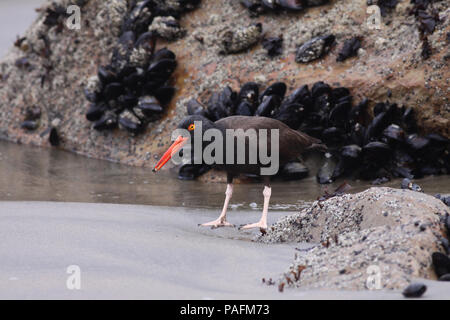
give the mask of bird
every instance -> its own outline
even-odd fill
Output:
[[[215,129],[215,132],[223,135],[222,144],[219,149],[223,152],[223,159],[228,161],[220,161],[210,164],[213,168],[226,172],[227,178],[227,185],[225,193],[225,199],[222,211],[217,219],[199,225],[213,228],[226,227],[234,227],[234,225],[227,221],[227,209],[233,193],[233,179],[242,174],[250,174],[262,177],[264,184],[263,196],[264,200],[262,216],[258,222],[241,226],[240,229],[246,229],[259,228],[263,233],[267,228],[267,220],[268,208],[272,190],[270,184],[270,177],[278,172],[261,175],[262,169],[268,169],[268,164],[263,162],[260,155],[261,142],[265,145],[267,153],[272,155],[276,148],[273,143],[277,143],[278,151],[278,163],[279,167],[298,158],[307,150],[314,150],[325,151],[326,147],[321,141],[302,132],[295,130],[278,120],[261,116],[231,116],[220,119],[214,122],[201,115],[190,115],[183,119],[178,126],[178,129],[185,129],[189,136],[179,135],[173,143],[156,164],[153,171],[158,171],[171,159],[173,155],[183,149],[189,140],[195,146],[195,140],[202,136],[210,129]],[[252,145],[250,137],[246,133],[253,129],[255,133],[266,132],[267,139],[262,140],[264,136],[256,135],[256,144]],[[245,141],[245,148],[240,150],[245,152],[244,161],[238,162],[239,154],[237,140]],[[235,134],[232,147],[226,143],[226,136],[229,131]],[[273,137],[268,132],[277,128],[278,136],[278,141],[272,141]],[[200,145],[202,152],[214,139],[210,141],[202,141]],[[191,148],[191,160],[198,156],[194,154],[195,147]],[[250,162],[251,156],[257,154],[257,161]],[[201,134],[195,135],[196,130],[201,130]]]

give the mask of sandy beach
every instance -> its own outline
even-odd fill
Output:
[[[267,245],[253,242],[254,233],[228,229],[214,230],[199,228],[197,223],[211,219],[218,213],[214,210],[209,210],[125,205],[45,202],[0,202],[0,254],[2,261],[0,272],[0,298],[7,299],[222,299],[403,299],[399,291],[368,291],[358,292],[286,289],[281,294],[276,287],[262,284],[262,277],[276,279],[289,263],[300,244]],[[424,299],[450,299],[448,284],[434,281],[423,281],[429,286]],[[68,275],[65,270],[71,265],[78,265],[81,271],[81,290],[69,290],[66,286]],[[256,220],[259,212],[231,212],[230,218],[237,224]],[[270,217],[270,223],[285,213],[274,213]]]

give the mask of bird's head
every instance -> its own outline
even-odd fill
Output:
[[[201,129],[202,137],[206,130],[210,129],[215,127],[214,123],[205,117],[200,115],[191,115],[186,117],[182,120],[178,126],[178,129],[184,129],[188,131],[191,137],[191,139],[194,139],[194,134],[195,130],[197,130]]]
[[[154,172],[159,171],[172,157],[175,153],[180,151],[180,150],[188,141],[190,139],[192,145],[194,143],[196,134],[195,133],[201,130],[201,134],[200,137],[203,137],[204,132],[209,129],[215,128],[214,123],[205,117],[200,115],[191,115],[184,118],[180,123],[176,129],[184,129],[190,137],[186,136],[179,135],[173,143],[164,154],[153,169]]]

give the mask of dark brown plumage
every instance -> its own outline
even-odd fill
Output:
[[[272,118],[248,116],[230,116],[214,122],[215,127],[225,129],[242,129],[245,131],[249,129],[255,129],[258,133],[258,130],[263,129],[271,130],[272,129],[279,129],[279,159],[280,165],[282,165],[298,158],[304,151],[316,148],[319,149],[326,149],[319,139],[314,138],[304,133],[292,129],[280,121]],[[268,132],[267,146],[268,152],[270,155],[271,147],[271,136]],[[240,173],[255,173],[253,172],[246,172],[247,167],[243,165],[241,169],[237,168]],[[248,154],[248,140],[246,140],[246,154]],[[226,164],[225,167],[221,168],[228,172]]]

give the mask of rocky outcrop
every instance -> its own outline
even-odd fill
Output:
[[[50,127],[56,127],[60,135],[61,148],[91,157],[111,160],[134,165],[153,166],[152,158],[158,156],[169,142],[171,131],[185,114],[185,104],[191,96],[205,101],[211,91],[230,84],[235,90],[245,81],[255,81],[265,85],[280,80],[289,83],[288,93],[293,88],[323,80],[335,86],[349,87],[353,96],[360,100],[365,96],[373,103],[386,100],[415,108],[421,131],[439,133],[450,138],[450,105],[448,91],[448,55],[449,9],[444,0],[432,3],[442,18],[429,38],[432,54],[428,60],[422,60],[420,40],[416,20],[410,13],[410,1],[402,1],[382,19],[381,29],[368,29],[367,3],[359,1],[332,1],[324,6],[309,8],[299,13],[271,13],[254,18],[236,1],[203,1],[198,9],[183,16],[179,22],[187,32],[185,37],[174,42],[160,42],[158,47],[166,46],[177,54],[178,67],[174,75],[177,94],[162,121],[150,124],[144,133],[136,137],[122,131],[104,132],[93,131],[85,116],[89,103],[83,95],[83,90],[91,76],[96,74],[98,66],[109,62],[125,12],[127,0],[103,1],[78,1],[82,8],[82,25],[80,31],[45,24],[47,4],[42,7],[39,17],[23,36],[25,40],[12,48],[0,64],[0,138],[16,142],[47,146]],[[266,36],[283,35],[283,54],[272,59],[260,44],[245,52],[223,56],[219,54],[218,35],[224,30],[244,27],[257,22],[261,23]],[[314,37],[325,34],[335,34],[337,44],[325,57],[306,64],[295,63],[296,48]],[[357,55],[342,62],[335,61],[345,41],[356,36],[362,36],[361,45]],[[20,128],[28,110],[36,107],[41,111],[39,126],[35,131]],[[57,4],[68,5],[68,1],[58,0]]]
[[[282,242],[289,241],[318,243],[313,248],[297,254],[295,260],[280,280],[280,286],[289,285],[305,288],[361,289],[372,288],[373,282],[368,283],[374,276],[379,277],[380,288],[389,289],[402,289],[414,278],[437,279],[432,268],[432,253],[436,251],[444,251],[440,241],[445,234],[443,221],[448,209],[441,201],[431,196],[418,192],[388,188],[372,188],[360,193],[339,196],[323,201],[317,201],[299,213],[284,218],[270,228],[259,240],[265,242]],[[379,273],[373,276],[371,272]]]

